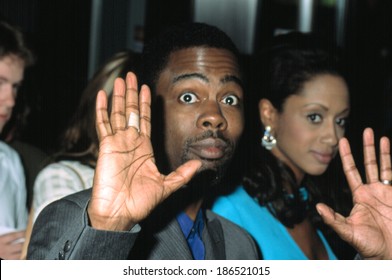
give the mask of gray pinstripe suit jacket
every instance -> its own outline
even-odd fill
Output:
[[[34,226],[27,257],[29,259],[107,259],[111,260],[118,259],[166,259],[187,260],[192,259],[191,251],[175,218],[167,221],[161,221],[159,226],[156,220],[147,218],[145,223],[141,226],[137,225],[129,232],[116,232],[96,230],[88,226],[87,206],[91,193],[91,188],[68,196],[51,204],[41,212]],[[206,225],[203,232],[203,240],[206,250],[206,259],[258,259],[259,257],[254,241],[245,231],[227,220],[207,210],[206,215]]]

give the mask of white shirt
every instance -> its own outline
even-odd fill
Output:
[[[13,231],[25,229],[27,225],[28,215],[26,204],[26,191],[24,170],[20,159],[16,151],[15,151],[4,142],[0,141],[0,235]]]
[[[71,194],[86,189],[91,188],[92,186],[94,174],[94,169],[77,161],[71,161],[65,160],[50,164],[40,171],[34,183],[33,205],[34,213],[34,222],[41,211],[49,204],[54,201]]]

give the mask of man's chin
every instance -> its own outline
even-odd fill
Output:
[[[189,184],[196,185],[202,184],[206,186],[213,186],[219,184],[224,174],[229,162],[228,157],[221,158],[212,160],[198,157],[194,156],[195,157],[188,157],[183,159],[183,163],[189,160],[194,159],[200,160],[202,164],[194,176]]]
[[[198,171],[192,179],[191,181],[193,185],[194,184],[200,185],[201,184],[205,186],[213,186],[219,184],[221,180],[222,174],[223,173],[221,169],[215,168],[214,169],[210,168],[203,168],[202,166],[202,168],[198,170]]]
[[[219,172],[219,170],[224,169],[225,166],[227,166],[228,162],[227,158],[222,158],[214,160],[211,160],[198,158],[202,163],[202,165],[199,170],[200,171],[206,171],[210,170],[212,171]]]

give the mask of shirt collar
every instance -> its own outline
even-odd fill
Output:
[[[184,212],[179,213],[177,216],[177,220],[184,235],[187,240],[188,238],[192,232],[198,232],[201,237],[203,229],[204,228],[204,224],[203,213],[201,209],[199,209],[195,221],[194,221]]]

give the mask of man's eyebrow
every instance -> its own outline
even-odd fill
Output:
[[[173,83],[186,79],[189,79],[196,78],[208,83],[210,81],[209,80],[205,75],[198,73],[188,73],[186,74],[182,74],[177,76],[172,79]],[[234,75],[227,75],[221,79],[220,82],[223,84],[231,82],[235,82],[236,83],[240,86],[243,87],[243,83],[241,79],[238,77]]]
[[[185,73],[187,74],[182,74],[174,77],[172,81],[174,83],[176,83],[182,80],[196,78],[206,82],[209,82],[208,78],[205,76],[199,73]]]
[[[234,82],[238,84],[239,86],[243,87],[243,83],[241,79],[238,77],[234,75],[229,75],[225,76],[225,77],[221,79],[221,83],[224,84],[230,82]]]

